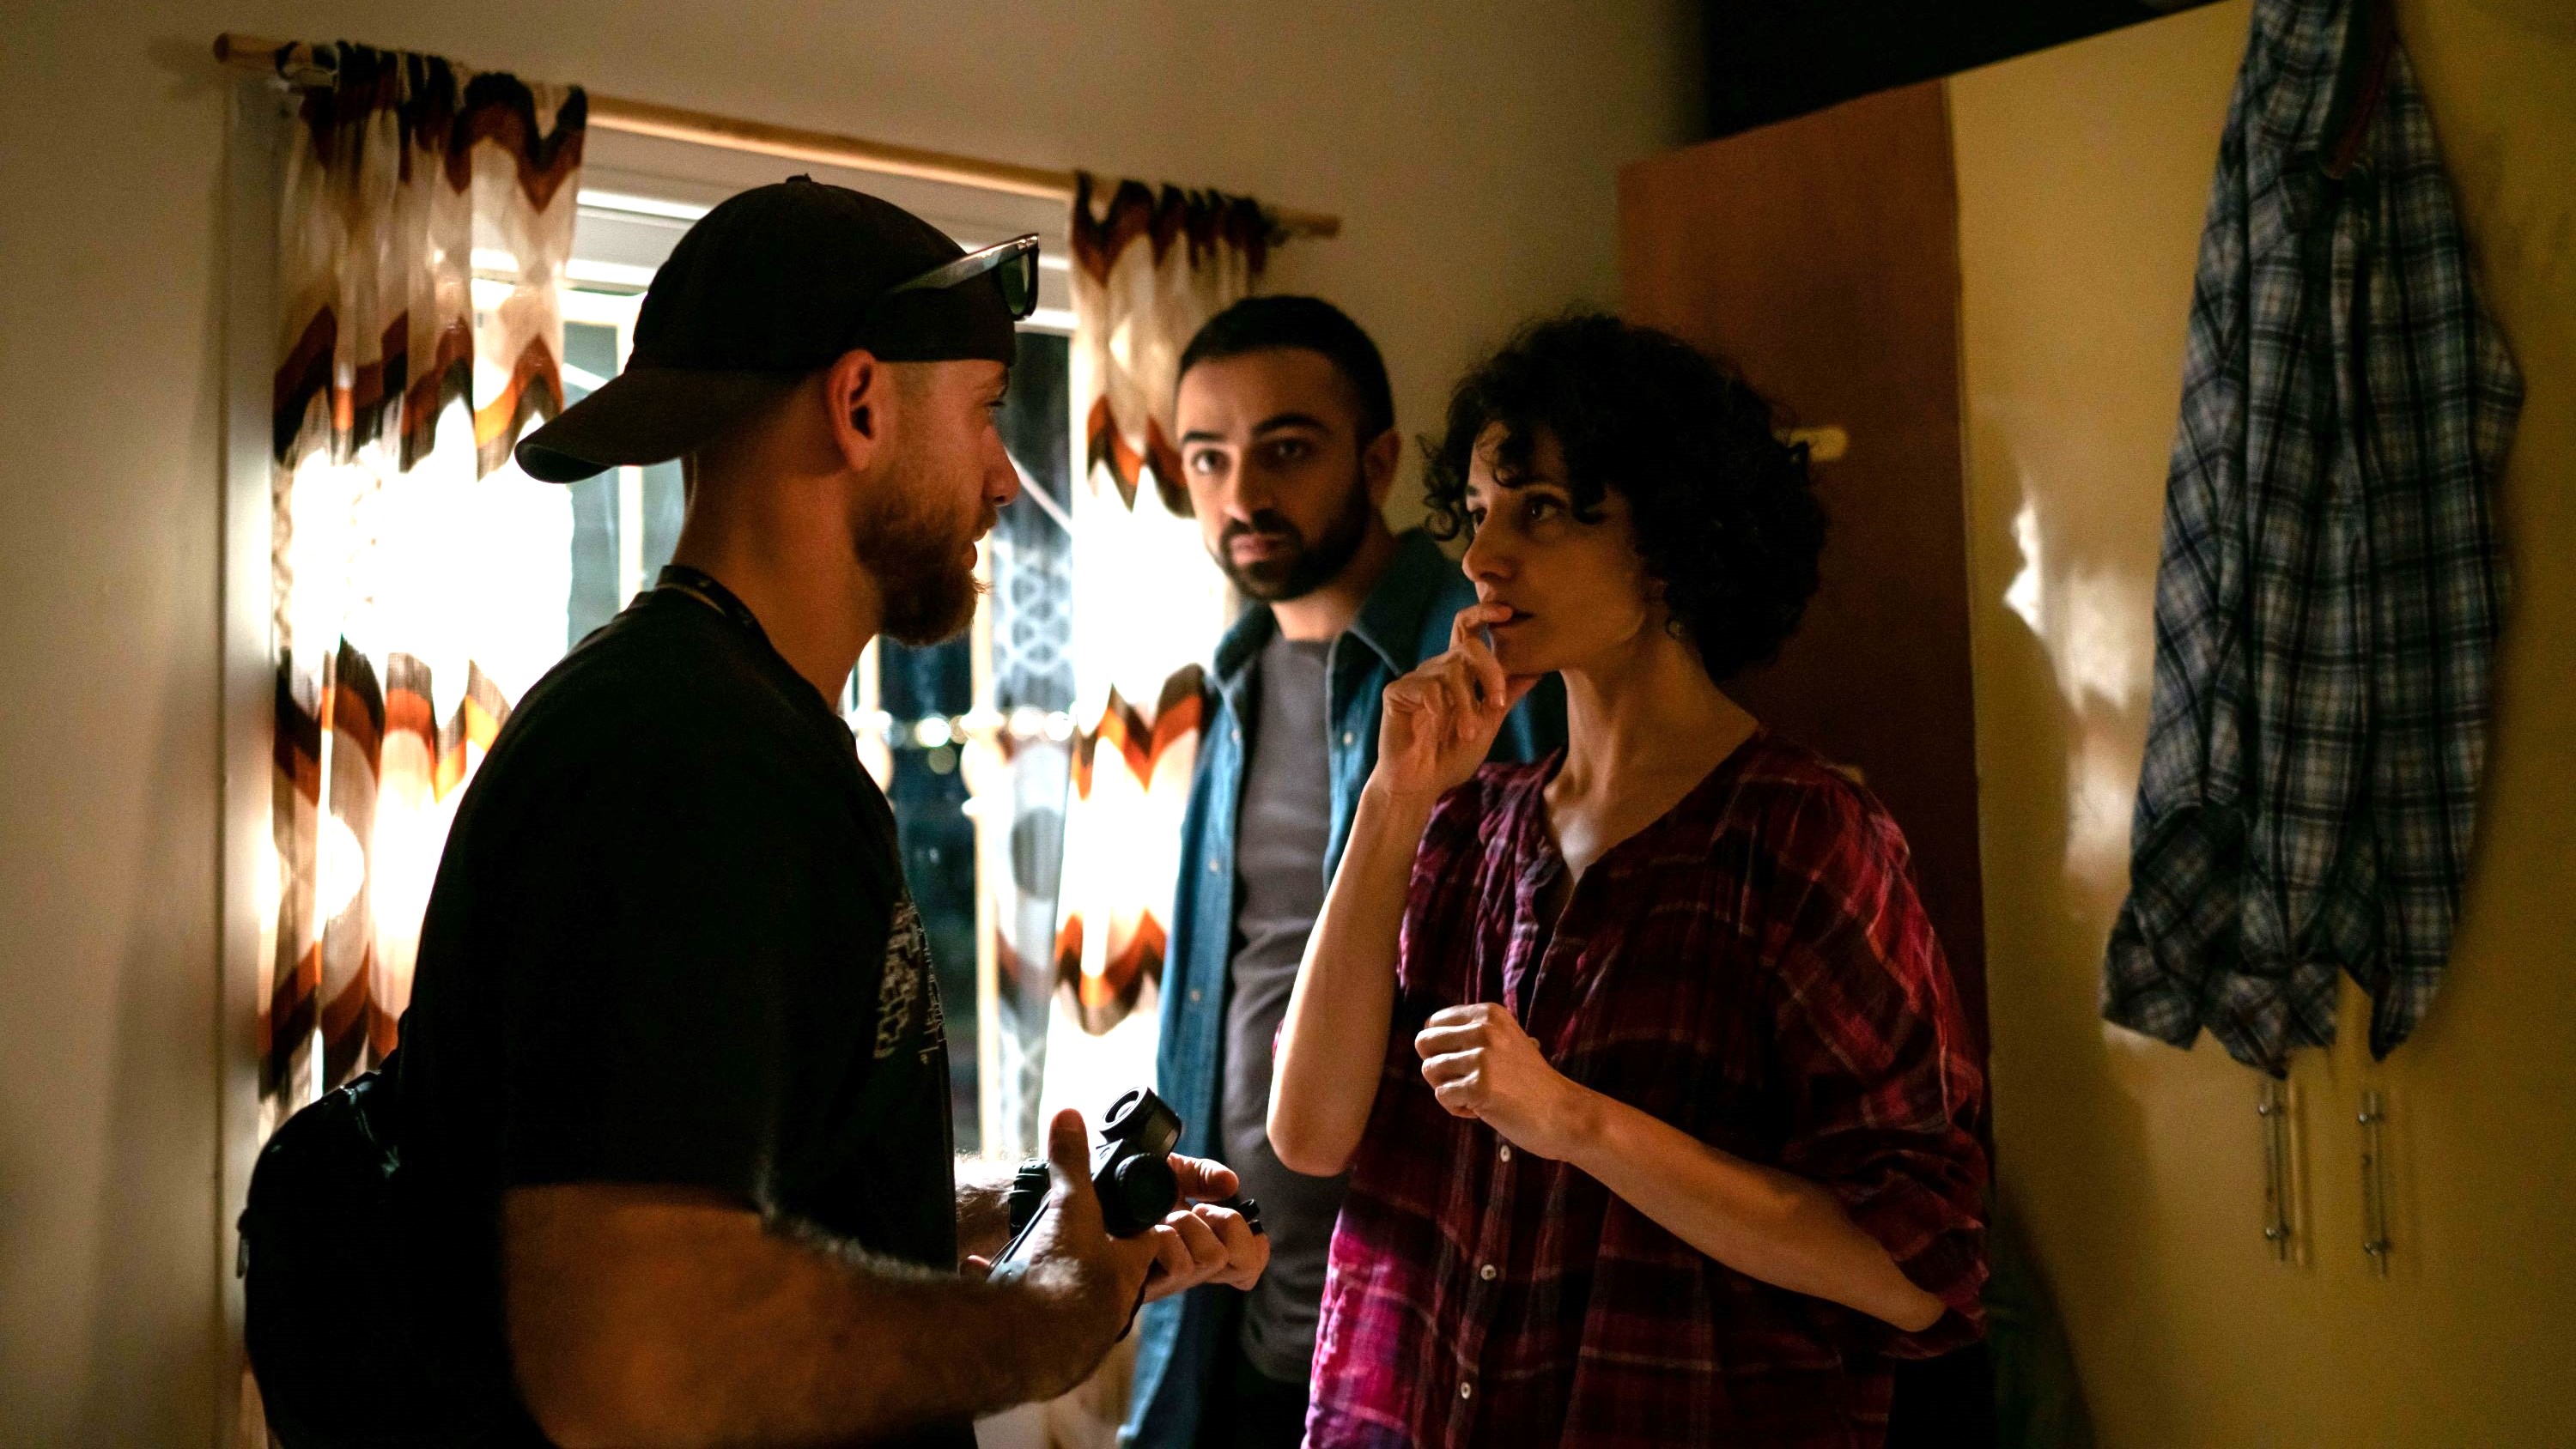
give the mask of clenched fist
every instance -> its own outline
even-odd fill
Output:
[[[1441,1105],[1453,1115],[1480,1120],[1517,1147],[1555,1161],[1569,1158],[1587,1133],[1593,1094],[1552,1067],[1537,1044],[1504,1007],[1490,1002],[1447,1007],[1433,1014],[1414,1041],[1424,1076]]]

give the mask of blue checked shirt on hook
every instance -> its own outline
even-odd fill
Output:
[[[2293,1048],[2333,1041],[2338,972],[2348,973],[2373,999],[2371,1050],[2382,1057],[2418,1025],[2440,983],[2468,862],[2488,721],[2491,666],[2508,583],[2492,495],[2520,405],[2521,383],[2496,327],[2474,296],[2468,251],[2423,102],[2384,12],[2368,0],[2260,0],[2224,136],[2200,253],[2159,566],[2151,726],[2133,822],[2131,887],[2106,952],[2104,1017],[2180,1046],[2207,1028],[2236,1060],[2280,1075]]]

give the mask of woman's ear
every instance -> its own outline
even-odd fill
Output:
[[[1670,608],[1667,581],[1653,574],[1639,560],[1637,578],[1648,619],[1676,638],[1687,640],[1683,622]]]

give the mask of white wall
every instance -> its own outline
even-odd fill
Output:
[[[276,3],[83,5],[17,0],[0,21],[0,1443],[138,1445],[210,1442],[229,1360],[220,1320],[215,1116],[222,130],[229,79],[206,56],[217,30],[407,46],[626,96],[1022,161],[1222,186],[1345,217],[1343,238],[1283,251],[1271,285],[1333,296],[1373,329],[1388,352],[1405,426],[1431,427],[1448,381],[1518,318],[1577,299],[1615,303],[1614,172],[1619,164],[1683,140],[1697,50],[1687,0],[1485,0],[1439,7],[1142,0],[1080,6],[916,0],[881,5],[469,0],[422,8]]]

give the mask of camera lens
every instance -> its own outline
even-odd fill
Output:
[[[1131,1237],[1158,1222],[1177,1205],[1179,1196],[1177,1180],[1166,1157],[1159,1156],[1139,1156],[1123,1159],[1113,1171],[1110,1191],[1102,1195],[1105,1225],[1114,1236]]]

